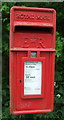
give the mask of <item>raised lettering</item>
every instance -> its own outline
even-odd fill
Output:
[[[44,16],[38,15],[38,16],[31,14],[32,15],[26,14],[21,14],[23,13],[18,14],[17,12],[16,17],[16,19],[28,19],[41,20],[50,20],[50,17],[48,16]]]

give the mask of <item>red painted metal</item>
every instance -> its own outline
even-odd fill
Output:
[[[12,7],[10,13],[10,112],[13,114],[22,114],[37,113],[50,112],[53,110],[54,106],[54,73],[55,55],[55,46],[56,22],[56,12],[54,9],[42,8],[21,7],[20,7]],[[42,63],[42,78],[41,76],[42,81],[42,85],[41,95],[24,95],[24,62],[26,61],[41,61]],[[30,57],[32,51],[36,51],[37,55],[35,58]]]

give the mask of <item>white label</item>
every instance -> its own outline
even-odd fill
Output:
[[[42,62],[36,61],[25,61],[24,64],[24,95],[37,95],[41,94],[41,87],[42,73]]]

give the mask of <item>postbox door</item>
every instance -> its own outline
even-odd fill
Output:
[[[53,72],[52,70],[54,65],[52,64],[54,64],[53,61],[51,63],[51,59],[52,61],[54,57],[52,54],[52,59],[50,53],[48,52],[49,53],[44,52],[40,52],[40,58],[36,57],[38,58],[29,58],[28,56],[28,52],[17,52],[16,55],[16,64],[15,64],[17,68],[15,71],[15,75],[14,75],[16,79],[15,85],[16,91],[15,95],[16,97],[15,101],[17,101],[14,104],[16,103],[16,105],[15,105],[17,110],[21,110],[21,111],[25,109],[26,110],[31,109],[29,110],[34,109],[41,109],[41,111],[43,107],[43,109],[52,108],[53,104],[53,93],[52,95],[53,91],[52,85],[53,83]],[[41,79],[37,82],[37,85],[40,80],[41,89],[37,95],[37,92],[33,93],[33,91],[27,92],[29,91],[23,91],[27,89],[23,88],[25,87],[25,82],[26,82],[27,86],[26,86],[27,88],[30,87],[29,90],[32,86],[30,88],[31,83],[29,82],[30,85],[29,86],[25,80],[24,76],[25,74],[25,63],[28,62],[30,63],[31,61],[33,65],[34,63],[32,62],[37,62],[35,63],[39,62],[40,64],[40,69],[38,70],[42,69],[41,73],[42,72],[41,76],[40,74]],[[34,87],[35,89],[35,84]],[[37,103],[38,105],[35,104]],[[30,80],[32,80],[31,78]],[[34,80],[36,80],[35,78]],[[40,93],[41,91],[41,95]],[[52,98],[52,102],[51,100]],[[50,103],[51,101],[51,105]],[[47,102],[44,102],[45,101]],[[30,107],[27,107],[28,106]]]

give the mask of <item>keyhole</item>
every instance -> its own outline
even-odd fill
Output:
[[[22,81],[23,80],[20,80],[20,84]]]

